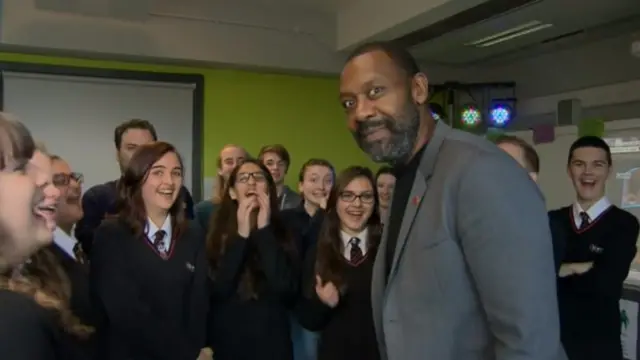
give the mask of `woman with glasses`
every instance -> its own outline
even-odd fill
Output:
[[[279,217],[275,184],[267,169],[259,161],[247,160],[243,164],[236,167],[230,174],[221,204],[214,216],[211,230],[207,239],[207,252],[211,269],[212,283],[212,300],[209,325],[209,341],[215,353],[215,360],[292,360],[292,349],[288,311],[296,300],[298,277],[295,264],[295,246]]]
[[[51,222],[45,213],[52,210],[48,207],[45,194],[55,197],[56,192],[51,189],[51,172],[47,170],[49,165],[43,152],[38,153],[36,146],[29,132],[22,124],[8,119],[5,114],[0,114],[0,357],[4,360],[68,360],[77,359],[74,345],[67,341],[72,337],[81,338],[91,333],[92,329],[85,325],[73,314],[68,305],[69,295],[68,280],[55,260],[50,257],[48,252],[42,250],[33,255],[38,249],[50,243],[52,238]]]
[[[319,233],[316,248],[312,249],[306,257],[302,275],[303,281],[302,296],[296,308],[296,312],[302,325],[309,330],[321,332],[318,350],[318,360],[379,360],[379,355],[372,316],[371,299],[371,282],[373,265],[381,234],[375,181],[370,169],[363,167],[355,166],[346,169],[336,178],[336,183],[329,196],[325,217]]]
[[[99,330],[96,335],[96,351],[98,360],[202,360],[211,359],[210,349],[204,349],[208,301],[207,286],[207,267],[204,249],[204,237],[199,226],[185,218],[185,207],[180,197],[183,181],[183,164],[175,147],[165,142],[155,142],[138,147],[119,182],[118,212],[116,216],[105,221],[96,230],[90,260],[90,290],[98,316]]]

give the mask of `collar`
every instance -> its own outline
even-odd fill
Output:
[[[343,247],[344,248],[346,249],[349,242],[352,238],[356,237],[360,239],[360,246],[363,250],[367,248],[368,234],[368,227],[361,232],[355,236],[352,236],[347,233],[343,231],[341,231],[341,236]]]
[[[577,202],[573,204],[572,208],[574,217],[574,219],[580,219],[580,213],[584,211],[588,214],[590,221],[594,221],[596,219],[605,211],[612,205],[609,200],[605,196],[592,205],[589,209],[585,211]]]
[[[170,239],[171,238],[172,230],[172,226],[171,215],[168,215],[165,220],[162,226],[160,227],[156,226],[151,220],[150,218],[147,219],[146,230],[146,236],[150,239],[152,239],[156,232],[163,229]]]
[[[405,165],[396,166],[394,169],[394,175],[398,177],[415,167],[418,167],[425,178],[429,178],[433,171],[442,144],[452,128],[442,121],[437,121],[432,136],[428,141],[413,157],[410,162]]]
[[[417,169],[420,164],[421,159],[426,147],[426,144],[421,147],[411,159],[408,163],[395,165],[393,169],[393,173],[396,178],[400,178],[404,175],[413,173]]]
[[[77,243],[77,239],[71,235],[66,233],[61,228],[57,227],[56,228],[53,235],[53,242],[68,255],[75,259],[75,257],[73,249]]]

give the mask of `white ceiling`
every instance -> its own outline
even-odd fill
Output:
[[[456,66],[473,65],[506,56],[513,60],[525,56],[533,56],[539,53],[599,40],[608,36],[613,36],[640,30],[640,0],[544,0],[516,10],[510,13],[490,19],[457,31],[451,32],[437,38],[418,45],[412,48],[412,52],[423,62]],[[534,20],[552,24],[552,27],[491,46],[482,48],[465,45],[466,44],[529,22]],[[580,34],[543,44],[543,41],[581,30],[587,30]]]

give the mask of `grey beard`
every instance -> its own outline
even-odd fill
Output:
[[[416,143],[420,122],[417,112],[405,128],[393,129],[388,143],[384,144],[381,142],[368,143],[362,139],[358,132],[353,134],[361,149],[368,154],[374,162],[381,163],[388,163],[393,165],[407,162],[410,159]]]

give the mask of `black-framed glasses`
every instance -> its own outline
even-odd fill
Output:
[[[72,180],[76,181],[78,184],[82,184],[84,179],[83,174],[76,172],[70,173],[57,173],[53,175],[53,184],[58,187],[63,186],[68,186]]]
[[[252,178],[253,178],[255,182],[264,182],[266,181],[266,177],[264,173],[262,172],[253,172],[249,173],[242,173],[238,174],[237,178],[237,182],[242,183],[247,183],[251,177]]]
[[[362,194],[356,194],[352,192],[346,191],[341,193],[340,192],[339,198],[343,201],[351,203],[352,202],[359,198],[362,203],[366,204],[370,204],[374,202],[375,201],[375,197],[374,193],[370,192],[360,193]]]

